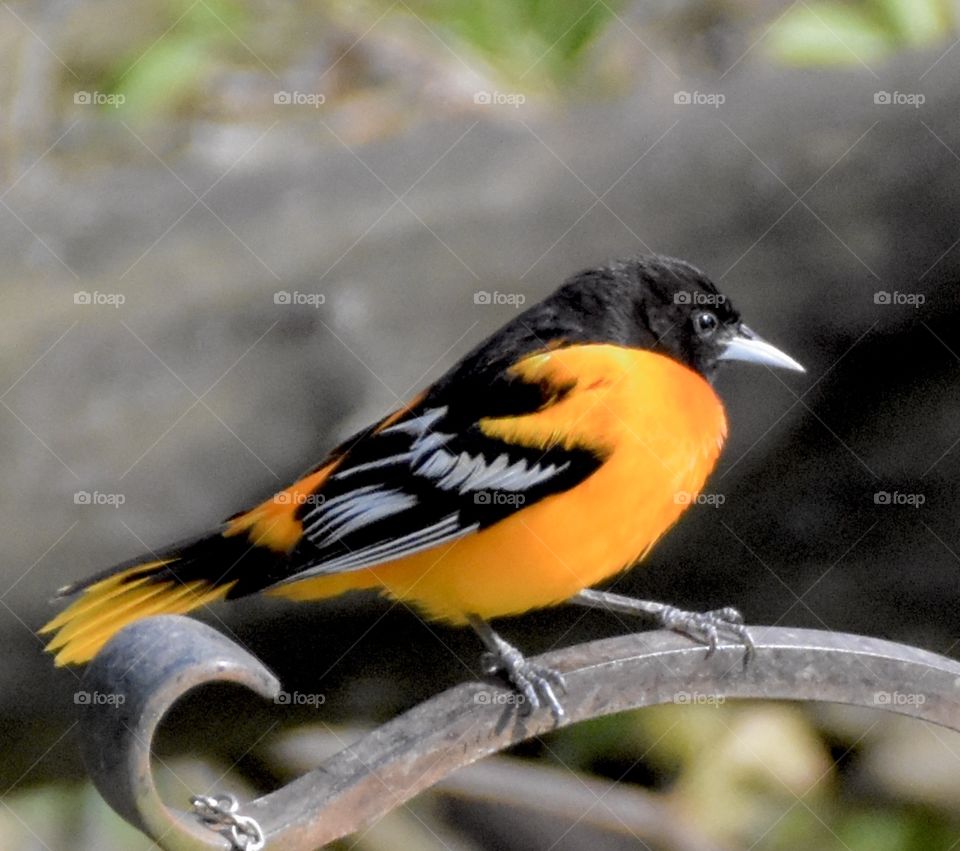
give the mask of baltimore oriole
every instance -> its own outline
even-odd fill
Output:
[[[234,516],[212,532],[130,560],[58,591],[58,596],[84,594],[42,628],[59,665],[88,661],[116,631],[139,618],[160,613],[183,613],[208,603],[258,592],[300,600],[322,599],[355,589],[377,589],[435,619],[472,626],[485,644],[490,671],[500,670],[534,709],[545,701],[557,716],[563,713],[554,691],[564,685],[558,673],[531,663],[492,630],[486,620],[567,601],[655,617],[659,623],[715,646],[720,632],[751,645],[740,614],[732,608],[702,614],[588,589],[640,561],[700,492],[720,453],[727,427],[724,409],[710,382],[720,361],[739,360],[803,371],[797,362],[750,331],[730,302],[703,273],[683,261],[654,255],[582,271],[492,335],[407,405],[345,441],[302,478],[264,502]]]

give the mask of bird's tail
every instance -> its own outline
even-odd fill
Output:
[[[215,578],[218,572],[230,571],[230,540],[218,532],[170,546],[158,553],[124,562],[88,579],[60,588],[56,596],[65,597],[81,593],[77,599],[40,629],[41,634],[55,633],[45,650],[54,653],[56,666],[88,662],[116,632],[136,620],[156,614],[181,614],[225,597],[236,583],[237,579],[226,576]]]

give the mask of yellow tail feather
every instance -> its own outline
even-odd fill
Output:
[[[169,579],[152,581],[148,572],[168,562],[156,562],[146,565],[139,565],[103,580],[87,588],[79,598],[40,629],[41,633],[56,633],[45,649],[55,653],[56,666],[88,662],[117,631],[140,619],[155,614],[183,614],[205,604],[221,599],[229,592],[234,582],[215,587],[211,583],[199,580],[182,583]]]
[[[158,596],[169,595],[169,583],[153,583],[144,587],[140,587],[119,595],[113,594],[101,602],[93,600],[94,605],[87,606],[83,612],[76,613],[59,630],[46,649],[52,652],[82,637],[99,628],[106,618],[113,620],[132,610],[141,610],[147,602]]]
[[[126,593],[130,589],[147,582],[149,578],[142,578],[129,583],[125,586],[108,579],[88,589],[86,593],[73,604],[62,611],[38,631],[42,633],[48,633],[58,629],[81,614],[93,607],[98,606],[118,595]],[[102,589],[97,593],[92,593],[95,589]],[[110,587],[106,584],[110,582]]]

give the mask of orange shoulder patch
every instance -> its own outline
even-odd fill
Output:
[[[224,537],[247,533],[252,544],[267,547],[279,553],[289,553],[297,544],[303,533],[302,525],[296,516],[299,507],[309,502],[314,494],[340,462],[340,458],[334,460],[251,509],[233,518],[224,532]]]
[[[303,528],[297,517],[298,508],[313,501],[316,492],[339,465],[345,455],[337,455],[333,459],[253,508],[232,518],[223,534],[226,538],[246,533],[253,545],[267,547],[278,553],[285,554],[291,552],[302,536]],[[400,420],[415,407],[426,395],[425,391],[416,396],[407,404],[388,415],[377,424],[374,433],[384,430]]]
[[[374,430],[374,433],[378,433],[395,424],[416,407],[426,397],[426,391],[422,391],[409,402],[380,421]]]

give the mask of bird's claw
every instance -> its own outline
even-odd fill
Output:
[[[566,692],[566,686],[563,676],[554,669],[528,661],[516,648],[509,646],[495,652],[483,653],[482,661],[486,674],[501,674],[523,698],[520,711],[523,715],[528,715],[546,703],[557,722],[561,720],[565,714],[555,690]]]
[[[660,617],[663,626],[707,645],[708,649],[707,656],[711,655],[716,649],[722,634],[734,638],[745,647],[746,660],[750,659],[755,651],[755,645],[746,626],[742,615],[737,609],[730,607],[704,612],[694,612],[682,610],[671,606],[665,608]]]

